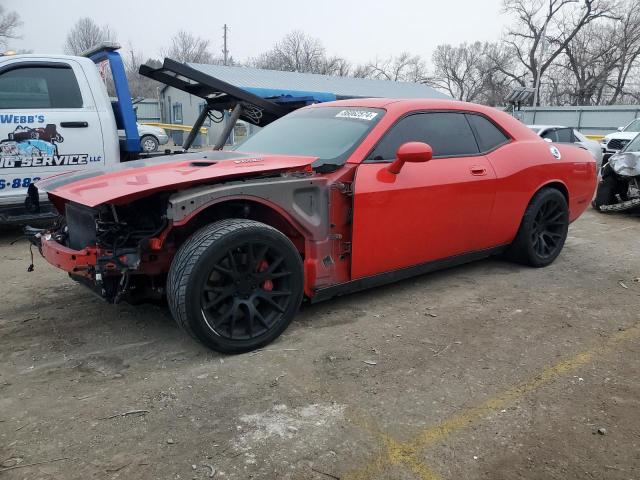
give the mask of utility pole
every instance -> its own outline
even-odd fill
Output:
[[[227,24],[224,24],[223,29],[223,63],[226,67],[228,64],[228,57],[227,38],[228,28]]]
[[[546,18],[541,32],[540,47],[540,52],[534,82],[534,94],[533,107],[537,108],[539,100],[539,92],[541,80],[542,68],[546,48],[547,38],[547,27],[552,18],[555,13],[553,9],[553,0],[549,0],[549,11]],[[568,0],[568,3],[576,3],[580,0]]]
[[[542,64],[544,60],[545,51],[546,47],[546,33],[547,27],[550,19],[550,15],[545,21],[542,30],[541,34],[540,51],[540,56],[538,60],[534,89],[533,107],[537,108],[538,104],[541,75]]]

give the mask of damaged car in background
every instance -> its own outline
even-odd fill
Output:
[[[222,352],[239,353],[261,347],[277,338],[293,320],[303,299],[314,302],[498,254],[530,266],[543,267],[552,263],[562,250],[570,223],[580,216],[591,200],[596,186],[596,162],[586,150],[573,145],[547,143],[512,116],[489,107],[449,100],[351,99],[308,106],[281,117],[246,140],[236,151],[193,153],[158,160],[133,162],[101,172],[90,171],[57,176],[37,183],[63,216],[54,228],[32,233],[32,239],[46,260],[112,303],[166,298],[173,317],[184,330],[209,347]]]
[[[598,185],[596,196],[593,202],[593,207],[597,210],[603,212],[614,212],[640,210],[640,134],[633,138],[621,151],[612,155],[601,171],[601,179]]]

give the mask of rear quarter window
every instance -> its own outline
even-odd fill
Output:
[[[467,118],[474,131],[481,152],[486,152],[494,149],[508,142],[509,142],[509,137],[491,121],[482,115],[472,114],[468,114]]]

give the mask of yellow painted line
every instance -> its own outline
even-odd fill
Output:
[[[601,356],[614,350],[620,343],[640,337],[640,323],[628,329],[616,332],[604,344],[582,352],[570,358],[547,368],[533,378],[493,397],[479,406],[467,409],[446,419],[439,424],[422,430],[413,438],[404,442],[396,440],[390,436],[381,432],[374,432],[384,446],[381,452],[360,468],[347,473],[343,478],[347,480],[371,480],[389,468],[395,466],[402,466],[410,471],[421,480],[439,480],[439,475],[426,465],[420,455],[423,450],[443,440],[449,436],[484,419],[490,414],[503,409],[508,405],[514,403],[530,393],[568,373],[574,371]]]
[[[140,124],[158,127],[168,130],[179,130],[188,132],[192,130],[192,126],[179,124],[158,123],[156,122],[145,122]],[[202,126],[199,130],[201,134],[207,134],[208,128]]]
[[[604,135],[585,135],[588,139],[593,140],[600,142],[604,137]]]

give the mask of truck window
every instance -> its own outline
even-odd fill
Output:
[[[67,108],[81,108],[83,104],[79,87],[72,69],[69,65],[60,64],[60,66],[28,66],[13,68],[0,73],[0,109],[26,109]]]

